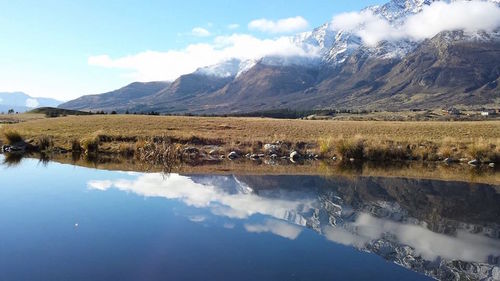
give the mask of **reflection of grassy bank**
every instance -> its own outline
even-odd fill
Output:
[[[453,164],[449,165],[438,162],[420,162],[412,161],[383,163],[367,161],[365,162],[319,161],[310,160],[294,164],[287,160],[269,161],[271,160],[257,161],[243,159],[235,161],[228,161],[197,163],[187,163],[170,166],[167,171],[184,174],[228,174],[251,175],[312,175],[354,177],[360,176],[379,177],[390,177],[424,179],[430,179],[482,183],[500,185],[500,168],[493,169],[488,167],[472,167],[466,164]],[[146,163],[135,158],[107,155],[57,154],[34,154],[30,156],[45,162],[49,159],[54,162],[65,163],[85,167],[109,170],[147,172],[165,172],[166,166],[161,163],[156,164]],[[14,157],[14,164],[19,163],[20,158]],[[8,157],[3,160],[8,163]]]
[[[165,153],[177,156],[184,154],[186,148],[195,147],[203,156],[214,150],[217,156],[226,155],[231,151],[236,151],[243,155],[250,153],[264,153],[264,144],[280,141],[279,156],[285,156],[294,150],[307,154],[316,154],[325,159],[335,157],[347,159],[351,158],[378,161],[391,161],[414,160],[435,161],[451,158],[456,161],[461,158],[478,159],[484,162],[500,162],[500,121],[468,122],[421,122],[329,121],[283,120],[256,118],[231,118],[136,116],[127,115],[107,116],[92,115],[94,116],[75,116],[33,120],[11,125],[4,125],[3,130],[15,130],[36,146],[40,144],[43,136],[46,150],[50,146],[70,151],[82,151],[86,153],[94,153],[133,156],[139,159],[145,158],[145,151],[151,152],[151,147],[156,147],[157,154],[153,158]],[[160,152],[159,147],[166,148]]]

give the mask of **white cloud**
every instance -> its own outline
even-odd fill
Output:
[[[34,108],[38,106],[39,104],[38,100],[36,99],[28,98],[25,103],[26,107],[29,107]]]
[[[204,216],[189,216],[188,219],[192,222],[199,223],[204,222],[207,218]]]
[[[500,26],[500,8],[495,4],[490,2],[476,1],[458,1],[450,3],[440,2],[435,2],[431,5],[424,8],[422,12],[411,16],[400,26],[392,26],[389,21],[368,11],[345,13],[335,16],[332,21],[332,27],[336,30],[346,30],[355,32],[367,44],[373,46],[383,40],[394,40],[404,38],[415,40],[421,40],[432,37],[443,31],[450,30],[464,30],[467,32],[473,32],[481,30],[491,31]]]
[[[286,222],[272,219],[267,219],[264,224],[247,224],[243,225],[248,232],[257,233],[270,232],[277,235],[291,240],[295,240],[299,235],[303,229],[295,225],[290,224]]]
[[[244,34],[235,34],[228,36],[220,36],[215,38],[212,43],[202,43],[190,45],[184,49],[178,50],[170,50],[165,52],[147,51],[119,58],[112,58],[107,55],[92,56],[87,59],[89,65],[111,68],[130,70],[129,77],[136,81],[174,80],[181,75],[194,72],[198,68],[215,64],[233,58],[244,60],[251,59],[257,59],[267,56],[277,56],[290,57],[294,56],[303,57],[316,57],[319,53],[319,49],[312,46],[297,46],[290,37],[281,37],[273,39],[259,39],[250,35]]]
[[[200,27],[196,27],[192,29],[191,33],[193,36],[202,37],[206,37],[211,35],[211,34],[207,29]]]
[[[489,256],[497,256],[500,252],[500,244],[497,240],[484,236],[469,233],[463,230],[458,230],[455,237],[433,232],[430,230],[420,225],[406,224],[378,218],[366,213],[361,213],[353,224],[346,229],[342,228],[327,226],[323,229],[326,238],[337,243],[363,248],[370,242],[389,237],[399,243],[411,246],[417,254],[428,260],[434,260],[439,257],[451,260],[461,260],[475,262],[486,262]],[[352,228],[356,232],[351,232],[347,230]]]
[[[248,25],[249,29],[253,30],[257,30],[262,32],[275,33],[289,33],[304,30],[309,26],[308,22],[301,16],[287,18],[276,21],[261,18],[263,19],[258,19],[251,21]]]
[[[233,29],[237,29],[241,26],[238,24],[230,24],[227,26],[228,29],[235,30]]]
[[[112,187],[112,182],[109,180],[92,180],[87,183],[88,188],[104,191]]]
[[[233,229],[235,228],[235,224],[231,223],[224,223],[223,227],[227,229]]]
[[[181,201],[187,205],[199,208],[209,208],[212,213],[216,215],[232,218],[245,219],[253,215],[258,214],[269,216],[278,219],[284,219],[292,214],[296,214],[296,222],[305,225],[305,219],[299,214],[299,210],[305,210],[310,209],[315,200],[309,198],[293,199],[282,199],[264,198],[252,193],[248,194],[242,193],[230,193],[223,188],[208,182],[203,184],[195,182],[191,178],[172,173],[166,180],[161,174],[143,174],[130,179],[119,179],[111,181],[107,180],[102,181],[98,180],[91,180],[86,185],[91,189],[103,191],[113,188],[123,191],[132,192],[145,197],[160,197],[170,199],[176,199]]]
[[[0,97],[0,103],[4,102],[3,101],[2,97],[1,99]]]

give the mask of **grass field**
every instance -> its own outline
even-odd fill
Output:
[[[379,158],[409,157],[427,160],[435,160],[440,157],[456,157],[483,158],[487,161],[495,162],[494,157],[500,156],[500,121],[460,122],[404,122],[291,120],[256,118],[192,117],[117,115],[94,115],[90,116],[73,116],[54,118],[27,118],[20,123],[4,125],[0,130],[7,131],[16,130],[26,139],[35,139],[41,136],[50,137],[55,146],[71,149],[73,142],[97,137],[101,148],[110,151],[118,150],[120,145],[124,143],[135,145],[140,140],[172,138],[184,145],[218,145],[227,150],[238,149],[244,152],[261,149],[262,144],[280,141],[288,143],[289,149],[310,149],[321,155],[329,157],[335,155],[349,157],[350,153],[356,156],[356,149],[362,149],[366,157]],[[399,155],[403,150],[405,155]]]
[[[31,120],[44,119],[46,115],[42,114],[38,114],[32,113],[34,114],[29,113],[26,114],[0,114],[0,126],[3,124],[9,124],[23,122]]]

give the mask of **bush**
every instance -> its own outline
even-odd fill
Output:
[[[348,159],[352,158],[357,159],[363,159],[364,157],[364,141],[360,139],[342,139],[337,142],[336,149],[343,159]]]
[[[95,137],[90,137],[83,139],[80,143],[81,146],[85,152],[85,153],[89,154],[90,153],[97,153],[99,148],[100,141],[98,136],[93,136]]]
[[[364,157],[369,160],[380,161],[406,160],[412,157],[412,153],[409,148],[401,145],[396,145],[392,143],[373,143],[368,146],[365,146],[364,153]]]
[[[60,113],[56,111],[47,111],[45,114],[46,117],[51,118],[55,118],[60,116]]]
[[[332,138],[322,138],[318,140],[319,151],[319,155],[323,157],[325,156],[329,156],[330,153],[333,149],[333,142]]]
[[[137,156],[140,161],[147,163],[151,165],[161,165],[164,172],[169,173],[175,165],[179,160],[181,147],[170,142],[155,142],[150,140],[144,142],[144,146],[137,149]]]
[[[120,155],[121,155],[125,157],[133,157],[135,153],[135,147],[133,144],[125,143],[120,143],[119,147],[119,151]]]
[[[75,139],[73,139],[71,143],[71,150],[74,152],[81,152],[82,150],[82,148],[79,141]]]
[[[4,136],[7,142],[7,144],[11,145],[17,143],[22,142],[23,140],[23,138],[19,132],[12,130],[8,130],[10,131],[4,131]]]
[[[53,145],[53,141],[51,137],[45,135],[41,135],[43,136],[38,137],[38,146],[40,151],[44,151],[52,147]]]

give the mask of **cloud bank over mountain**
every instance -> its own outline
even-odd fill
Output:
[[[107,55],[92,56],[88,58],[88,64],[101,67],[122,69],[131,71],[128,75],[136,81],[152,81],[173,80],[181,75],[194,72],[197,68],[216,64],[226,60],[234,58],[242,60],[257,59],[268,56],[292,57],[306,57],[311,58],[319,56],[319,51],[317,47],[310,45],[299,45],[294,42],[293,38],[284,36],[272,39],[260,39],[248,34],[235,34],[228,36],[218,36],[210,43],[193,44],[181,50],[170,50],[165,52],[149,51],[142,52],[137,54],[119,58],[112,58]]]
[[[423,8],[422,12],[409,16],[403,23],[393,24],[388,20],[379,15],[374,14],[372,10],[368,9],[358,12],[343,13],[334,17],[332,21],[332,28],[336,30],[344,30],[354,32],[363,39],[364,43],[368,45],[373,46],[384,40],[390,41],[402,39],[419,40],[430,38],[443,31],[450,30],[463,30],[470,33],[480,31],[492,31],[500,26],[500,7],[494,3],[490,2],[476,1],[458,1],[449,3],[443,2],[436,2]]]

